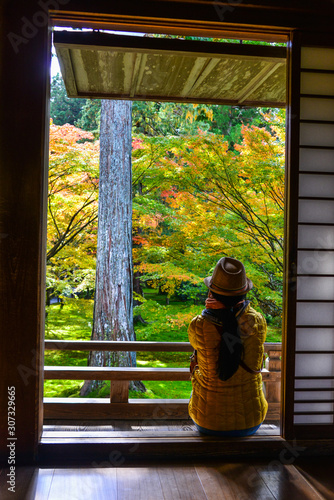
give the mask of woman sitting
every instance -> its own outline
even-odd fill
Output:
[[[199,431],[206,434],[222,436],[246,436],[254,434],[264,420],[268,405],[263,393],[261,371],[264,350],[263,346],[266,336],[266,322],[262,315],[254,310],[246,298],[246,293],[254,286],[247,276],[243,264],[236,259],[225,257],[218,261],[212,276],[205,278],[204,282],[209,289],[205,310],[191,321],[188,331],[190,343],[197,352],[197,364],[192,374],[192,393],[189,404],[189,414]]]

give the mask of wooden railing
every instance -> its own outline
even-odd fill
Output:
[[[83,419],[88,420],[119,419],[188,419],[188,399],[128,399],[129,382],[137,380],[146,381],[153,380],[176,381],[186,381],[190,380],[189,368],[92,367],[70,366],[44,366],[44,378],[53,380],[57,379],[70,380],[109,380],[111,384],[110,401],[105,398],[44,398],[44,419]],[[192,352],[192,348],[189,342],[148,342],[140,341],[136,342],[110,341],[61,341],[45,340],[45,350],[105,351],[152,352]],[[269,404],[266,422],[278,421],[280,417],[281,344],[282,343],[265,343],[266,362],[261,374],[266,390],[266,398]]]

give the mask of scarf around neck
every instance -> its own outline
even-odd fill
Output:
[[[225,316],[229,311],[234,313],[236,315],[244,310],[248,305],[250,303],[249,300],[242,300],[230,308],[221,302],[217,300],[210,294],[209,295],[205,302],[206,309],[202,310],[202,316],[208,320],[214,323],[219,325],[223,325]]]

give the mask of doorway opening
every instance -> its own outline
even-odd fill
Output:
[[[227,58],[223,58],[220,42],[208,42],[212,51],[207,58],[202,41],[137,37],[135,45],[140,45],[139,56],[134,56],[133,43],[113,39],[113,56],[105,48],[105,33],[87,32],[84,37],[93,36],[95,41],[81,51],[83,40],[73,48],[78,51],[62,61],[65,83],[71,69],[73,77],[65,84],[80,97],[109,97],[96,88],[101,74],[105,79],[100,82],[103,90],[110,79],[108,68],[123,64],[123,97],[133,100],[133,228],[133,252],[138,290],[135,297],[137,322],[135,329],[140,346],[128,346],[131,352],[137,352],[137,366],[143,369],[141,376],[147,389],[143,399],[128,391],[128,378],[119,371],[101,393],[93,394],[92,406],[79,401],[75,379],[83,380],[88,373],[84,358],[93,347],[82,342],[89,339],[93,319],[88,305],[93,303],[94,266],[88,267],[95,252],[98,169],[98,119],[93,129],[77,132],[78,126],[66,127],[71,140],[63,135],[65,125],[53,123],[55,142],[50,155],[55,167],[54,201],[50,200],[52,235],[61,233],[55,214],[57,203],[66,227],[66,216],[71,221],[71,211],[63,208],[70,202],[75,214],[84,206],[83,228],[60,251],[51,257],[50,290],[55,297],[50,297],[46,333],[47,365],[45,371],[47,379],[53,381],[46,390],[45,415],[47,426],[65,417],[75,422],[80,414],[84,416],[82,422],[115,416],[123,430],[125,420],[136,414],[137,423],[130,424],[132,430],[156,427],[175,431],[175,419],[170,423],[171,415],[176,415],[182,430],[192,432],[188,422],[180,418],[187,415],[187,402],[179,388],[184,384],[184,394],[191,392],[187,366],[191,348],[187,343],[186,329],[188,321],[202,309],[203,295],[202,281],[223,252],[243,261],[256,287],[251,298],[264,314],[268,325],[267,359],[263,377],[271,404],[271,419],[265,434],[279,434],[280,405],[281,321],[283,284],[284,180],[284,105],[277,82],[283,78],[285,95],[286,67],[281,60],[285,47],[268,44],[254,45],[245,40],[224,42]],[[235,93],[218,99],[214,95],[213,75],[221,75],[226,59],[231,66],[230,72],[225,68],[225,80],[231,80],[231,75],[248,75],[249,81],[236,88],[226,85]],[[64,194],[59,190],[57,170],[67,153],[76,163],[75,169],[68,172],[70,182],[64,184]],[[174,85],[187,62],[188,68],[181,92],[170,102],[167,97],[177,90]],[[161,73],[166,82],[167,63],[181,70],[167,78],[170,88],[161,95]],[[75,314],[79,318],[78,336],[68,336],[61,323],[67,327]],[[74,40],[78,33],[65,33],[58,45],[58,53],[69,54],[67,35]],[[82,126],[96,104],[95,100],[80,119]],[[276,82],[276,96],[269,97],[270,81]],[[77,367],[63,368],[59,363],[68,365],[71,358]],[[152,76],[155,58],[160,61],[157,72]],[[65,395],[78,402],[71,409]],[[62,377],[69,377],[71,383],[64,388]],[[156,346],[156,342],[174,342],[179,344]],[[88,91],[79,86],[86,82],[94,90]],[[102,36],[100,50],[95,50],[98,36]],[[80,356],[73,357],[68,353],[82,349]],[[179,59],[172,62],[166,60],[175,53]],[[80,305],[79,313],[74,312],[71,304]],[[119,90],[113,88],[114,97],[120,99]],[[204,89],[212,95],[195,95]],[[146,98],[159,91],[154,101]],[[106,68],[105,74],[97,71],[100,66]],[[133,94],[126,95],[125,83]],[[150,372],[155,380],[144,379]],[[77,163],[76,149],[82,157]],[[160,47],[167,41],[169,50]],[[240,62],[247,61],[248,71]],[[50,303],[58,297],[59,305]],[[159,399],[167,400],[164,408]],[[110,395],[111,402],[101,397]],[[130,406],[123,413],[126,401]],[[267,90],[266,99],[260,93]],[[69,254],[72,244],[75,254]],[[79,337],[84,329],[86,337]],[[113,421],[112,430],[118,428]]]

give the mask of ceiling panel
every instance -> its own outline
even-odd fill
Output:
[[[280,47],[195,41],[146,37],[120,36],[94,32],[54,32],[54,42],[59,60],[62,74],[69,97],[100,98],[189,102],[200,102],[224,104],[283,107],[286,100],[286,47]]]

